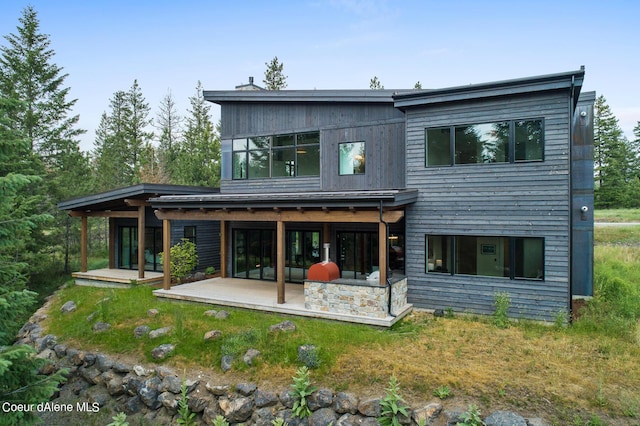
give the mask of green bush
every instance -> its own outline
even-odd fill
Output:
[[[508,316],[508,310],[510,306],[511,302],[509,293],[505,292],[497,292],[494,296],[494,302],[495,310],[493,316],[493,324],[500,328],[505,328],[509,327],[510,323]]]
[[[179,282],[190,274],[197,265],[198,259],[196,245],[191,241],[185,238],[184,237],[181,241],[170,248],[170,272],[172,276],[177,278]],[[160,255],[161,262],[164,262],[164,251]]]
[[[399,393],[399,384],[396,378],[392,376],[389,382],[389,388],[386,389],[387,392],[385,396],[380,402],[381,414],[378,420],[379,424],[383,426],[400,426],[400,415],[408,417],[408,408],[410,407],[404,405],[402,398]]]

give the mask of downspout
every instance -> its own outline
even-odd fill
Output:
[[[385,249],[386,253],[385,257],[386,263],[384,266],[387,273],[385,274],[386,278],[386,282],[385,285],[388,289],[388,314],[393,317],[397,317],[392,312],[392,290],[389,270],[388,265],[389,259],[389,255],[388,232],[389,234],[388,224],[383,218],[383,202],[381,199],[379,202],[379,221],[385,225],[385,233],[384,237],[385,241]],[[379,266],[382,267],[382,265]]]
[[[569,275],[568,279],[569,285],[569,318],[571,318],[570,314],[573,310],[573,230],[574,201],[573,192],[572,178],[573,164],[573,124],[575,109],[574,103],[575,89],[575,75],[572,75],[571,84],[570,102],[569,139],[569,190],[570,204],[569,227],[569,252],[570,256],[569,263]]]

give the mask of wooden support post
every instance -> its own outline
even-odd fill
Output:
[[[109,262],[109,269],[116,269],[116,252],[115,254],[116,248],[116,231],[115,218],[110,217],[108,220],[109,234],[108,232],[109,238],[108,242]]]
[[[171,225],[170,220],[165,219],[163,222],[163,288],[165,290],[170,290],[171,286],[171,276],[170,263],[171,259],[170,255],[171,237]]]
[[[81,272],[87,272],[88,268],[88,263],[87,259],[88,253],[88,237],[87,239],[88,231],[88,220],[87,216],[81,216],[81,240],[80,244],[81,256],[81,267],[80,265]]]
[[[285,304],[285,225],[283,221],[277,221],[276,243],[277,259],[277,269],[276,273],[277,277],[277,304]]]
[[[138,274],[138,278],[144,278],[145,276],[144,272],[145,270],[145,207],[141,205],[138,209]]]
[[[226,222],[223,219],[220,222],[220,271],[222,279],[227,277],[227,244]]]
[[[383,222],[379,222],[379,232],[378,239],[379,245],[378,249],[379,253],[379,271],[380,285],[386,285],[387,273],[387,252],[388,248],[387,233],[387,225]]]

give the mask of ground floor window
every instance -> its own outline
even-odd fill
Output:
[[[312,265],[321,261],[321,236],[319,231],[286,231],[285,280],[291,282],[303,282],[307,277],[308,270]]]
[[[118,268],[123,269],[138,269],[138,226],[123,226],[119,228],[118,243]],[[162,244],[163,236],[161,227],[145,227],[145,250],[144,255],[145,263],[144,270],[151,271],[163,271],[163,266],[159,254],[162,250]]]
[[[233,229],[233,277],[240,278],[246,278],[264,280],[276,280],[276,275],[275,270],[276,258],[275,231],[266,229]]]
[[[544,239],[535,237],[509,237],[475,236],[425,235],[425,250],[427,255],[426,272],[431,273],[442,273],[502,277],[514,279],[544,279]]]

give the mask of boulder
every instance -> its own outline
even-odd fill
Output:
[[[376,418],[380,416],[381,410],[380,403],[380,399],[370,399],[363,401],[361,401],[358,407],[358,411],[363,415],[368,417],[372,417]]]
[[[66,314],[75,311],[77,308],[76,303],[73,301],[66,301],[68,302],[64,303],[60,310],[63,314]]]
[[[322,408],[313,412],[309,419],[309,426],[326,426],[333,425],[337,421],[338,417],[336,413],[329,408]]]
[[[222,332],[219,330],[213,330],[206,332],[204,336],[204,340],[207,341],[215,340],[221,337],[222,336]]]
[[[336,394],[333,400],[333,408],[336,413],[341,414],[349,413],[352,414],[357,414],[358,410],[359,399],[355,396],[344,392],[341,392]]]
[[[326,408],[331,406],[333,402],[333,394],[331,390],[325,389],[319,389],[311,394],[307,399],[307,403],[311,411],[315,411],[319,409]]]
[[[281,323],[270,326],[269,331],[272,332],[291,332],[296,330],[296,327],[294,323],[288,320],[282,322]]]
[[[224,372],[229,371],[232,367],[234,359],[232,355],[226,355],[222,357],[221,362],[221,367]]]
[[[258,389],[254,393],[254,402],[257,408],[270,407],[275,406],[278,402],[278,397],[275,393]]]
[[[147,325],[140,325],[135,328],[133,334],[134,332],[134,336],[137,340],[149,334],[151,330],[149,326]]]
[[[250,366],[253,364],[254,359],[260,355],[260,352],[257,350],[252,348],[248,350],[247,351],[244,356],[243,359],[245,363],[246,364]]]
[[[256,390],[257,389],[257,385],[253,383],[240,383],[236,385],[235,389],[240,395],[245,396],[249,396],[253,394]]]
[[[95,334],[96,333],[105,332],[111,328],[111,326],[109,323],[103,322],[98,322],[94,324],[92,328]]]
[[[251,417],[253,409],[253,403],[251,398],[246,397],[234,398],[236,399],[221,398],[219,401],[219,407],[223,412],[225,417],[229,423],[239,423],[245,421]]]
[[[151,352],[152,357],[157,360],[163,360],[169,356],[172,355],[175,350],[175,345],[171,344],[163,344],[153,349]]]
[[[490,415],[486,418],[484,420],[486,426],[527,426],[527,421],[522,417],[516,413],[507,411],[496,411]]]
[[[166,327],[160,328],[149,332],[148,336],[152,339],[165,336],[170,333],[173,329],[173,327],[172,326],[168,326]]]

